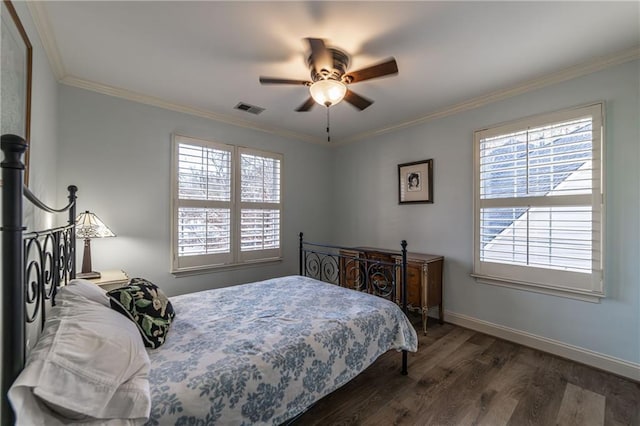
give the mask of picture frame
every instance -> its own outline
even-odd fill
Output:
[[[0,111],[0,134],[14,134],[24,138],[28,145],[24,158],[25,169],[24,174],[24,184],[28,186],[29,178],[30,140],[31,98],[32,74],[32,46],[25,30],[13,5],[10,0],[3,0],[0,23],[0,59],[2,72],[0,74],[0,96],[1,100]]]
[[[419,161],[401,164],[398,165],[399,197],[399,204],[433,203],[433,159],[428,159]]]

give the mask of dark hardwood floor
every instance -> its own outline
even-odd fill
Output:
[[[386,353],[364,372],[349,383],[320,401],[295,421],[295,425],[484,425],[577,425],[621,425],[640,426],[640,384],[593,368],[470,330],[449,324],[440,325],[430,320],[428,336],[419,333],[419,351],[409,355],[409,376],[400,375],[401,355],[394,352]]]

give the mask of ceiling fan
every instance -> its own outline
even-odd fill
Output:
[[[334,47],[327,47],[323,39],[311,38],[305,38],[310,47],[310,54],[307,61],[311,74],[311,81],[266,77],[259,77],[260,83],[267,84],[303,85],[309,87],[310,97],[295,111],[309,111],[315,103],[328,107],[336,104],[344,99],[361,111],[372,105],[373,101],[355,93],[349,89],[347,85],[371,79],[399,73],[395,58],[390,58],[375,65],[351,72],[347,72],[350,59],[348,54],[341,50]]]

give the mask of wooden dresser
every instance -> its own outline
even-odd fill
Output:
[[[426,335],[427,329],[427,317],[428,309],[437,306],[439,311],[439,321],[443,324],[443,270],[444,256],[409,252],[407,252],[407,303],[410,310],[421,312],[423,330]],[[397,251],[370,247],[358,247],[356,252],[350,250],[344,254],[375,260],[393,263],[401,263],[402,259],[401,253]],[[341,273],[341,285],[352,287],[351,282],[355,279],[346,273]],[[402,296],[398,285],[397,297],[399,302]],[[397,282],[401,283],[401,277],[397,277]]]

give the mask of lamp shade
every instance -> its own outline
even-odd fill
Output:
[[[309,88],[312,98],[319,104],[327,106],[334,105],[340,102],[344,97],[346,95],[347,89],[346,85],[340,81],[331,79],[327,79],[325,80],[319,80],[313,83]]]
[[[75,221],[76,227],[76,237],[78,238],[87,239],[109,237],[115,237],[115,235],[93,212],[86,211],[78,215]]]

